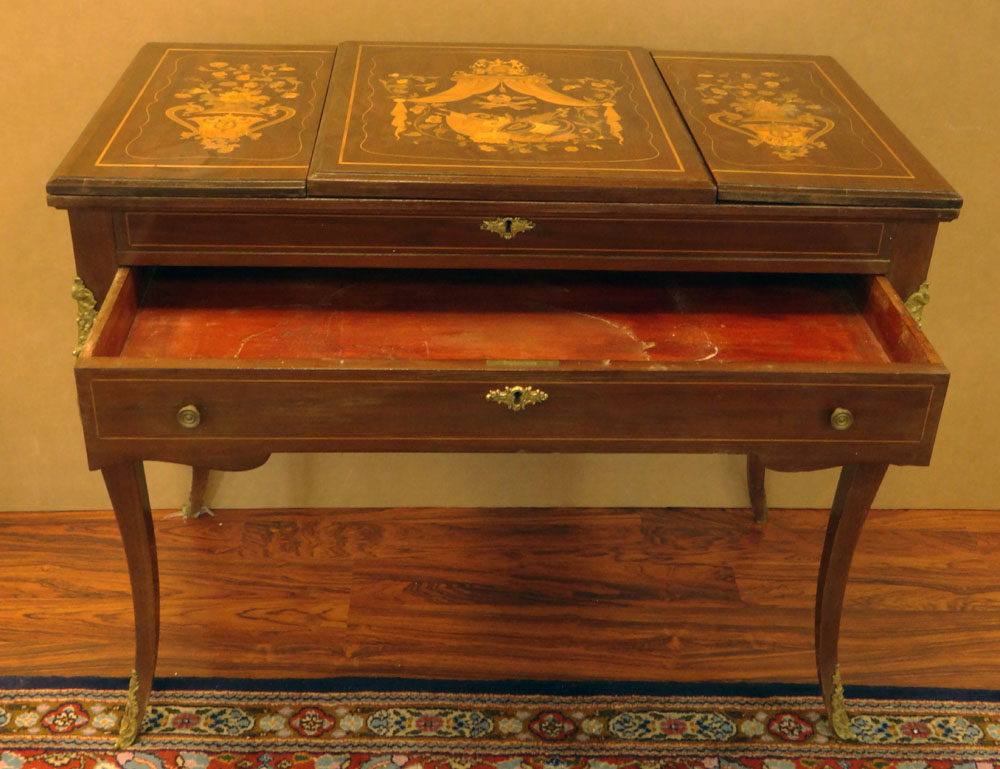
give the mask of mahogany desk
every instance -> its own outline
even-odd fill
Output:
[[[815,625],[818,672],[830,721],[839,737],[852,737],[837,666],[837,639],[845,585],[854,545],[888,464],[928,464],[949,378],[913,317],[926,300],[925,278],[938,223],[956,217],[962,201],[833,60],[822,57],[651,53],[639,49],[351,43],[333,47],[150,45],[143,49],[48,184],[49,201],[69,212],[78,274],[80,342],[76,379],[90,466],[103,472],[127,553],[136,620],[136,666],[119,742],[136,739],[156,666],[159,602],[155,541],[141,462],[156,459],[231,471],[259,466],[275,451],[725,452],[746,454],[753,507],[763,513],[762,472],[843,466],[819,566]]]

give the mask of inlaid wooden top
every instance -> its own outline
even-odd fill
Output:
[[[333,47],[169,45],[153,43],[144,47],[49,184],[49,191],[55,194],[133,192],[153,194],[260,194],[304,194],[305,182],[334,55]]]
[[[961,206],[961,199],[836,62],[828,57],[731,54],[661,53],[653,55],[718,185],[720,200],[825,203],[867,203],[879,205]]]
[[[639,49],[476,45],[347,43],[341,45],[308,185],[310,195],[349,195],[498,198],[714,201],[713,184],[647,53]]]
[[[338,46],[244,46],[196,44],[151,44],[144,47],[48,184],[52,195],[286,196],[677,203],[750,202],[959,208],[962,200],[835,62],[827,57],[731,54],[650,53],[639,48],[411,43],[345,43]]]

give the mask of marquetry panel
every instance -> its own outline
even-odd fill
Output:
[[[226,192],[244,195],[262,187],[274,192],[284,188],[302,193],[333,58],[331,48],[179,45],[152,44],[144,47],[81,141],[53,177],[49,192],[109,192],[142,189],[158,194]]]
[[[398,196],[398,181],[428,197],[552,197],[557,189],[601,187],[601,198],[714,200],[714,188],[647,53],[633,48],[606,48],[350,43],[341,46],[309,182],[312,195],[341,194],[362,189],[373,195]]]
[[[767,200],[785,202],[857,202],[958,207],[960,198],[832,58],[819,56],[731,55],[656,53],[654,57],[718,185],[721,200]]]

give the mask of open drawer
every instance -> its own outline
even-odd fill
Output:
[[[230,452],[341,450],[464,451],[753,452],[778,463],[821,464],[868,461],[923,464],[929,460],[949,374],[883,277],[626,273],[184,268],[120,269],[75,369],[91,466],[133,457],[197,463]]]

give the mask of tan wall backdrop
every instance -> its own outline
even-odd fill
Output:
[[[4,369],[0,394],[0,509],[47,510],[109,507],[98,474],[87,472],[71,374],[76,311],[69,292],[74,273],[66,216],[46,207],[43,184],[140,45],[149,40],[268,43],[328,43],[351,39],[638,45],[656,49],[829,54],[835,56],[967,199],[960,220],[943,226],[931,272],[932,303],[925,312],[925,328],[953,375],[932,466],[891,470],[875,505],[882,507],[1000,508],[1000,310],[1000,208],[997,195],[1000,51],[1000,4],[994,0],[755,0],[508,0],[499,3],[462,0],[38,0],[6,4],[0,39],[0,150],[3,154],[0,259],[4,284],[0,312]],[[746,506],[741,458],[704,456],[349,455],[277,456],[259,470],[216,478],[212,499],[219,506],[541,505]],[[827,506],[835,476],[830,472],[769,476],[771,500],[775,506]],[[177,505],[184,499],[187,474],[182,468],[156,464],[148,468],[154,507]]]

